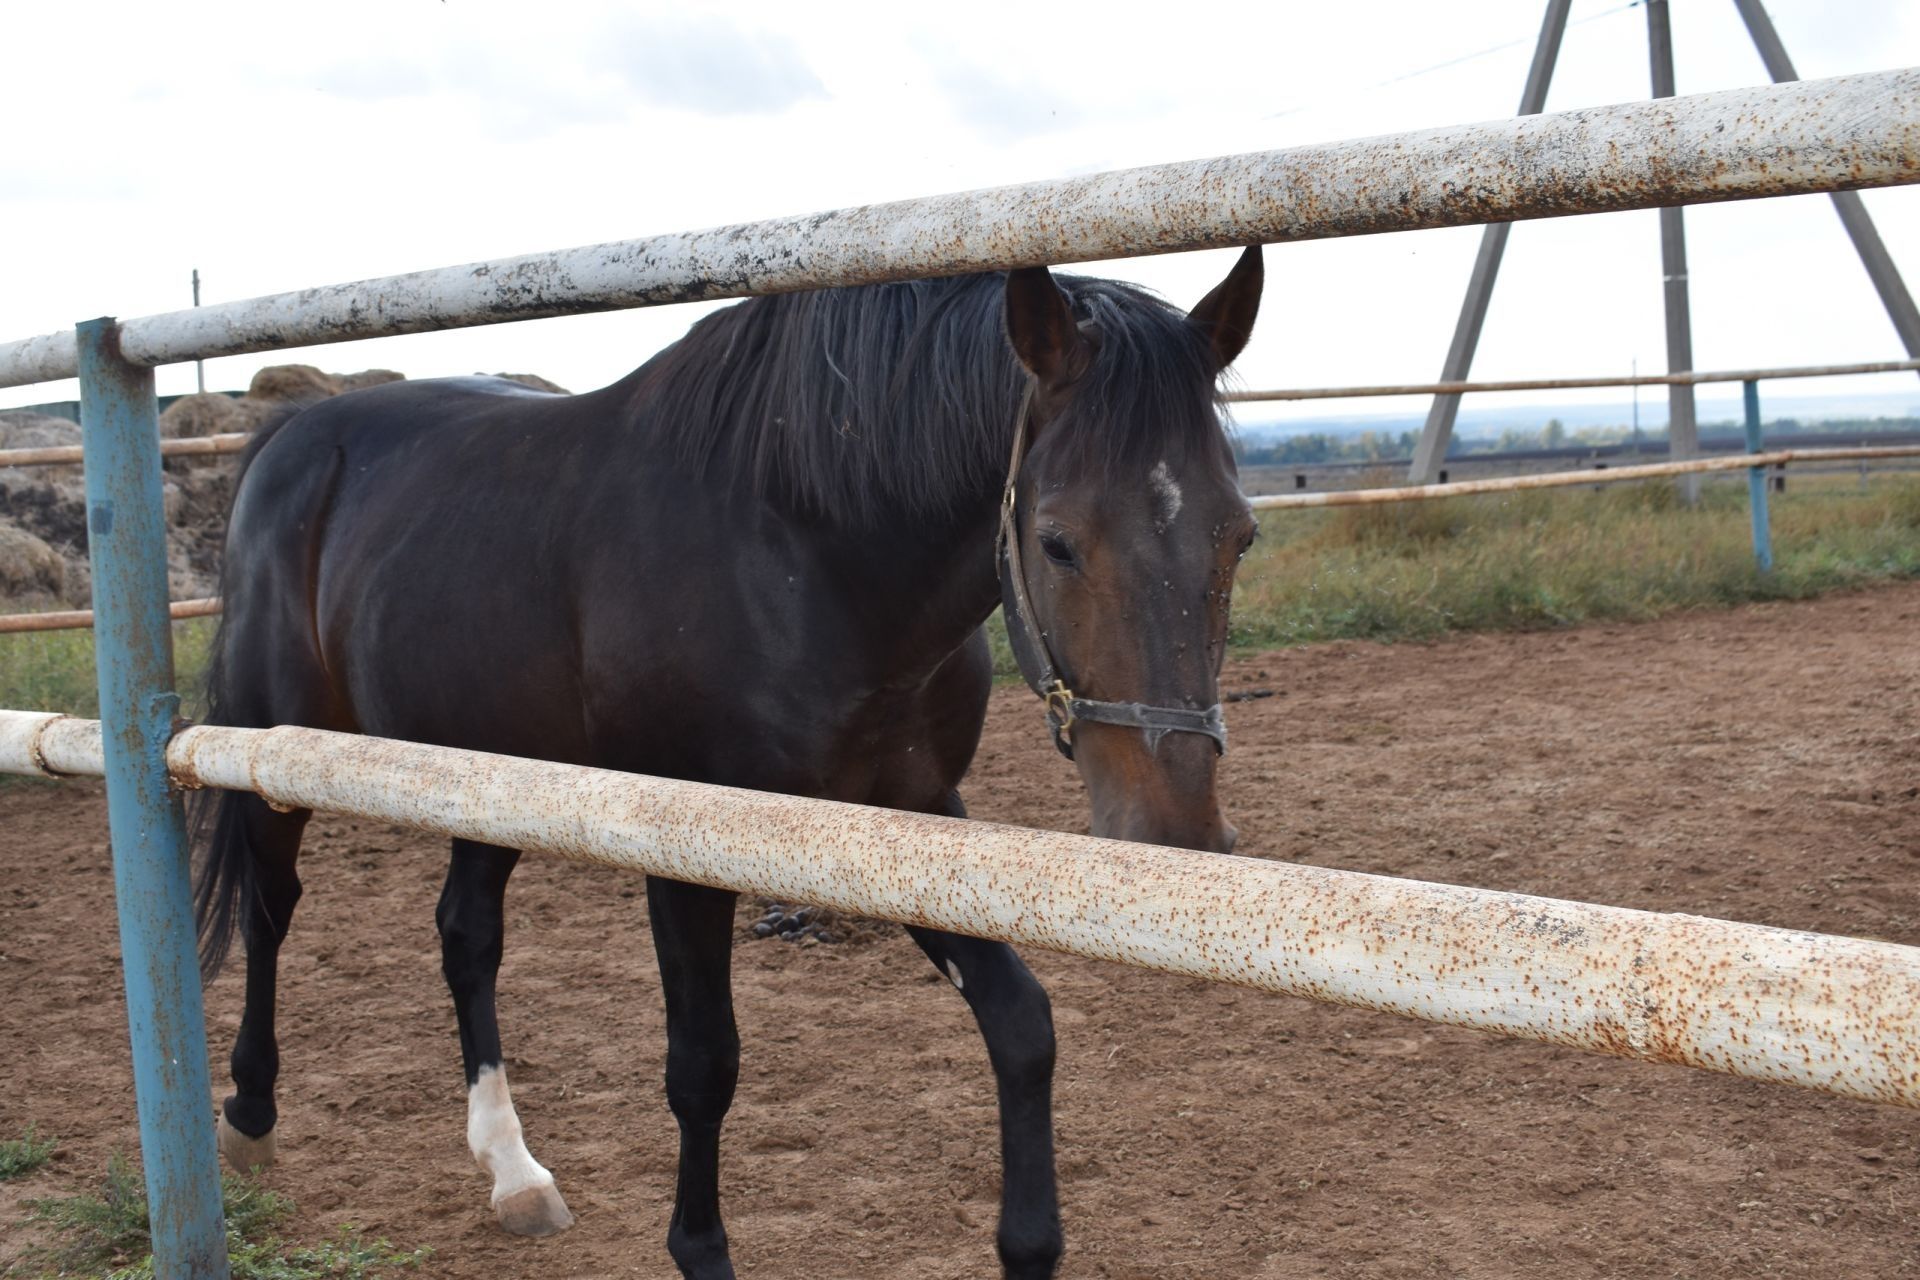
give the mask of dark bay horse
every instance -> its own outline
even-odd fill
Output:
[[[1217,687],[1234,566],[1255,533],[1221,420],[1215,380],[1250,336],[1263,281],[1257,247],[1188,316],[1125,284],[1027,271],[759,298],[714,313],[626,379],[594,393],[563,397],[484,377],[389,384],[323,401],[260,436],[244,457],[226,547],[225,610],[208,687],[211,722],[244,726],[294,724],[961,817],[957,787],[978,744],[991,681],[982,624],[1005,598],[1017,653],[1090,793],[1096,834],[1217,851],[1233,844],[1216,799]],[[736,1086],[739,1047],[729,989],[735,894],[650,877],[646,894],[667,1007],[667,1098],[680,1130],[680,1168],[667,1246],[683,1274],[702,1280],[733,1275],[718,1203],[719,1132]],[[243,1169],[273,1157],[276,963],[300,891],[296,861],[307,811],[277,812],[254,794],[210,797],[198,894],[205,960],[216,967],[236,926],[246,941],[246,1001],[220,1126],[224,1156]],[[909,932],[974,1011],[998,1082],[1004,1174],[998,1249],[1007,1276],[1051,1276],[1062,1249],[1052,1152],[1053,1029],[1046,995],[1008,945],[915,927]],[[572,1221],[550,1173],[530,1156],[509,1096],[494,1005],[505,888],[520,852],[457,839],[437,916],[468,1086],[468,1138],[506,1230],[537,1236]]]

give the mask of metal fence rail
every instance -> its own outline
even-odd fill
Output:
[[[1749,469],[1802,462],[1865,460],[1920,456],[1920,446],[1881,446],[1852,448],[1783,450],[1613,468],[1503,477],[1428,485],[1253,496],[1248,502],[1257,510],[1365,505],[1425,500],[1522,490],[1624,482],[1675,475]]]
[[[93,628],[96,614],[90,609],[0,615],[0,634],[28,633]],[[175,621],[219,614],[222,602],[217,598],[208,597],[172,602],[168,607],[170,618]]]
[[[1230,402],[1299,401],[1306,400],[1540,390],[1698,384],[1851,375],[1920,370],[1920,360],[1911,360],[1813,366],[1797,366],[1760,369],[1686,372],[1656,375],[1612,376],[1491,381],[1466,381],[1313,388],[1239,390],[1227,393],[1223,398]]]
[[[213,456],[241,452],[252,437],[252,433],[224,433],[202,437],[180,438],[160,441],[159,450],[162,457]],[[0,467],[18,467],[80,464],[84,462],[83,446],[69,445],[0,450]]]
[[[1920,67],[1537,115],[952,194],[598,245],[304,290],[124,321],[120,352],[131,363],[145,365],[567,314],[1032,265],[1070,263],[1192,250],[1920,182]],[[0,387],[71,377],[77,369],[74,334],[64,331],[0,345]]]
[[[276,805],[320,809],[645,872],[1149,968],[1645,1060],[1682,1064],[1920,1108],[1920,948],[1017,828],[300,728],[257,730],[200,726],[176,735],[165,753],[175,783],[255,791]],[[100,772],[101,731],[97,721],[0,710],[0,771],[62,775]]]

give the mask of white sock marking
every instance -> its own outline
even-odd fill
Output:
[[[1158,462],[1148,476],[1154,494],[1157,511],[1156,523],[1162,530],[1173,523],[1183,504],[1183,495],[1179,484],[1175,481],[1165,459]]]
[[[490,1202],[497,1204],[504,1198],[532,1186],[553,1184],[553,1175],[533,1158],[524,1143],[522,1128],[512,1103],[504,1066],[483,1066],[469,1093],[468,1142],[477,1163],[495,1179]]]

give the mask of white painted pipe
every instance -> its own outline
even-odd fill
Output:
[[[1171,972],[1647,1060],[1686,1064],[1876,1101],[1920,1107],[1920,948],[992,825],[299,728],[254,730],[197,726],[174,737],[166,757],[178,784],[254,790],[275,804],[359,815],[435,832]],[[101,770],[98,723],[44,714],[0,711],[0,772],[94,774]]]
[[[213,305],[124,321],[121,347],[127,360],[145,365],[568,314],[1043,264],[1061,264],[1201,249],[1920,182],[1920,67],[1529,116],[922,198],[503,259]],[[64,331],[0,345],[0,387],[74,376],[74,334]]]

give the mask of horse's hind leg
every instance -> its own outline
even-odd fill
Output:
[[[215,841],[240,842],[227,850],[225,856],[250,859],[252,891],[240,905],[246,949],[245,1007],[229,1064],[237,1091],[224,1101],[218,1124],[219,1147],[230,1166],[243,1172],[270,1165],[274,1160],[277,1113],[273,1092],[279,1069],[275,1024],[278,953],[302,891],[295,866],[309,811],[276,812],[257,795],[236,792],[220,796]]]
[[[734,893],[649,876],[647,882],[650,919],[663,982],[668,1038],[666,1089],[681,1135],[678,1180],[668,1239],[669,1252],[689,1280],[732,1280],[734,1274],[718,1203],[718,1157],[721,1126],[732,1101],[738,1077],[739,1040],[733,1014],[730,981]]]
[[[908,932],[969,1003],[984,1038],[997,1080],[1003,1154],[1002,1212],[996,1242],[1007,1278],[1042,1280],[1053,1275],[1063,1247],[1055,1180],[1051,1103],[1055,1042],[1048,997],[1024,964],[1007,944],[911,926]]]
[[[452,841],[452,859],[436,916],[442,942],[443,970],[455,1003],[469,1100],[467,1134],[473,1157],[493,1179],[491,1204],[502,1227],[516,1235],[545,1236],[564,1230],[574,1222],[548,1170],[530,1156],[511,1099],[502,1058],[495,1000],[496,980],[503,947],[503,904],[506,885],[520,854],[515,850],[458,839]]]

